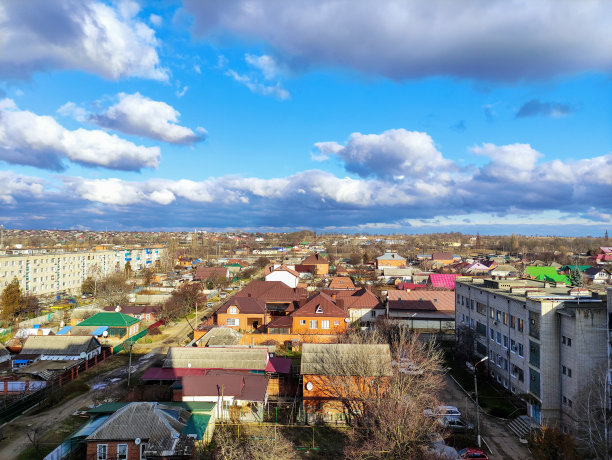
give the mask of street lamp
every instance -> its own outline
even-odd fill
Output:
[[[479,448],[481,448],[480,422],[479,412],[480,410],[478,399],[477,376],[477,366],[482,363],[489,359],[488,355],[475,364],[473,366],[474,381],[475,395],[476,410],[477,420],[477,443]],[[470,364],[468,367],[472,367]]]

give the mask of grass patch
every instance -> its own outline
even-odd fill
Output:
[[[305,426],[283,427],[278,428],[282,434],[294,444],[298,452],[302,453],[304,457],[309,458],[321,459],[338,458],[343,451],[347,438],[349,428],[344,427],[316,426]]]

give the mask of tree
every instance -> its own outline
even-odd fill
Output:
[[[92,276],[88,276],[83,282],[81,286],[81,290],[82,294],[91,295],[95,295],[96,293],[96,281]]]
[[[361,264],[362,260],[362,256],[361,255],[357,253],[354,253],[349,256],[349,263],[352,265],[357,265]]]
[[[535,435],[531,444],[531,449],[535,460],[577,460],[576,447],[575,443],[571,436],[562,432],[559,427],[543,427],[540,432]]]
[[[125,263],[124,269],[125,275],[126,278],[130,278],[132,274],[133,270],[131,266],[131,264],[129,260]]]
[[[382,321],[373,331],[357,331],[349,333],[345,339],[349,343],[376,344],[388,344],[394,364],[390,375],[386,377],[371,378],[380,374],[379,363],[357,353],[351,357],[330,355],[322,357],[322,366],[327,369],[326,377],[332,375],[326,388],[326,396],[341,401],[348,424],[356,428],[349,437],[345,450],[345,456],[355,458],[418,458],[429,443],[431,434],[441,430],[441,426],[434,417],[425,417],[424,410],[438,405],[438,394],[443,386],[441,369],[442,355],[432,342],[423,342],[406,328]],[[356,382],[364,388],[354,392]]]
[[[140,274],[144,280],[144,284],[145,286],[149,286],[152,282],[155,276],[155,272],[152,268],[148,267],[146,267],[140,271]]]
[[[293,460],[300,458],[296,452],[295,447],[292,442],[282,435],[280,429],[275,429],[268,426],[239,426],[239,432],[243,439],[238,438],[238,428],[220,425],[215,429],[214,440],[215,451],[211,454],[213,459],[224,460],[241,460],[245,459],[262,460],[274,459]]]
[[[271,261],[267,258],[262,256],[255,260],[255,261],[253,265],[259,269],[262,269],[266,267],[270,262]]]
[[[572,271],[571,270],[570,281],[572,286],[579,287],[583,287],[584,283],[583,277],[582,273],[576,265]]]
[[[162,306],[160,314],[164,320],[173,320],[188,313],[190,310],[194,309],[197,303],[204,303],[206,299],[202,292],[202,286],[198,283],[192,283],[188,284],[184,284],[178,289],[174,290],[171,294],[171,298],[166,301]]]
[[[26,295],[22,297],[21,308],[21,312],[27,314],[34,314],[36,317],[38,314],[40,305],[37,297],[33,295]]]
[[[1,299],[2,313],[3,318],[8,319],[12,319],[21,312],[22,304],[22,294],[18,280],[15,277],[12,282],[6,286],[2,293]]]
[[[102,307],[109,306],[115,306],[125,304],[129,302],[129,298],[128,294],[131,292],[131,288],[127,283],[125,278],[122,273],[114,273],[97,282],[97,296]]]

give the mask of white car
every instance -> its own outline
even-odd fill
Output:
[[[461,412],[454,406],[439,406],[434,409],[427,409],[423,412],[425,416],[440,418],[442,417],[447,418],[458,418],[461,416]]]

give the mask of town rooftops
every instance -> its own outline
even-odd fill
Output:
[[[82,353],[87,353],[101,346],[94,337],[88,336],[33,336],[28,337],[25,342],[20,354],[41,355],[72,356],[78,356]]]
[[[428,290],[404,291],[390,291],[388,293],[388,298],[389,302],[394,301],[421,302],[430,302],[436,310],[453,311],[455,310],[455,303],[454,292],[450,291],[444,291],[438,290],[434,291]]]
[[[241,347],[209,347],[205,348],[193,347],[170,347],[164,360],[163,367],[213,369],[224,369],[255,370],[264,371],[269,360],[267,347],[257,347],[253,348]]]
[[[350,277],[334,277],[331,281],[329,285],[329,289],[355,289],[355,286],[353,282]]]
[[[390,349],[388,344],[324,344],[304,343],[302,346],[301,375],[356,375],[352,370],[353,364],[358,367],[364,372],[363,376],[376,377],[392,375],[392,371]]]
[[[317,316],[326,317],[339,317],[344,318],[348,316],[346,310],[336,305],[334,301],[329,295],[322,293],[318,293],[312,297],[300,308],[290,315],[294,317],[313,317]]]
[[[139,320],[128,315],[118,312],[100,312],[78,323],[79,326],[98,326],[121,327],[128,327],[139,322]]]
[[[436,288],[455,289],[455,278],[460,275],[454,274],[435,274],[433,273],[429,275],[429,283],[431,287]]]
[[[307,297],[307,293],[306,289],[300,288],[291,288],[281,281],[260,281],[256,280],[249,283],[240,291],[236,295],[235,297],[251,297],[259,299],[265,302],[281,302],[286,303],[304,299]]]
[[[376,258],[376,260],[381,261],[391,260],[402,261],[406,261],[406,259],[395,252],[387,252],[382,255]]]
[[[227,277],[228,273],[228,269],[223,267],[214,267],[198,266],[196,269],[196,273],[194,279],[199,280],[205,280],[214,277],[223,278]]]

